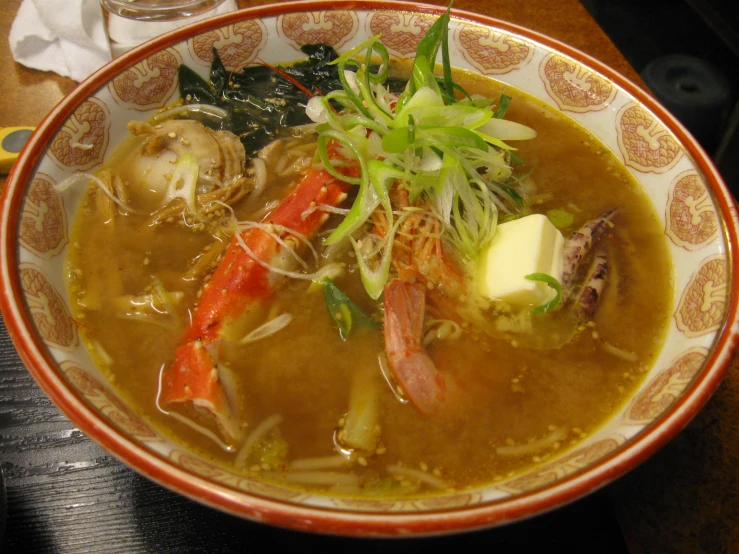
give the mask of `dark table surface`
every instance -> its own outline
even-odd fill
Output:
[[[490,552],[523,552],[527,551],[609,553],[737,553],[739,548],[739,376],[736,360],[713,399],[688,427],[654,457],[612,485],[578,502],[528,521],[486,531],[438,538],[386,541],[337,538],[287,531],[237,519],[191,502],[139,476],[87,439],[45,396],[22,365],[0,321],[0,462],[7,491],[7,503],[0,506],[0,551],[13,553],[176,552],[286,552],[383,551],[421,552],[444,548],[484,547]],[[455,7],[494,16],[542,32],[587,52],[638,83],[639,77],[577,0],[457,0]],[[76,85],[73,81],[48,73],[27,69],[13,62],[6,40],[0,46],[0,127],[38,124],[48,110]],[[0,5],[0,34],[6,36],[22,0],[1,0]],[[241,7],[260,3],[253,0],[239,0]]]

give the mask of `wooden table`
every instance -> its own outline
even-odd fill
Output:
[[[97,447],[61,415],[30,378],[13,349],[4,326],[0,326],[0,460],[7,488],[7,528],[0,549],[9,552],[221,552],[269,550],[286,551],[388,551],[420,552],[438,548],[485,547],[490,551],[513,552],[527,546],[552,552],[739,553],[739,373],[735,362],[712,401],[676,439],[650,460],[603,491],[550,514],[504,528],[452,537],[403,541],[354,540],[290,532],[236,519],[188,501],[142,478]],[[640,84],[638,75],[577,0],[457,0],[454,7],[486,14],[540,31],[586,52]],[[28,69],[13,62],[6,39],[0,45],[0,127],[38,124],[44,115],[77,84],[53,74]],[[0,5],[0,35],[6,36],[22,0],[1,0]],[[241,8],[261,3],[254,0],[239,0]]]

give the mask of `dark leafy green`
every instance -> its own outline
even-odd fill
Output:
[[[186,103],[200,103],[214,105],[229,111],[229,117],[223,119],[201,116],[202,123],[216,130],[228,130],[238,135],[244,145],[248,155],[252,155],[285,132],[287,128],[311,123],[305,113],[305,107],[310,96],[288,78],[292,78],[313,94],[323,94],[342,88],[337,65],[328,65],[339,56],[329,44],[302,46],[307,58],[293,65],[274,68],[263,65],[254,65],[240,69],[232,74],[223,64],[216,50],[210,71],[210,84],[186,66],[179,67],[180,94]],[[391,78],[386,83],[393,91],[400,92],[405,84],[403,80]]]
[[[346,340],[354,328],[360,327],[371,328],[377,328],[378,324],[363,312],[361,308],[356,304],[328,278],[324,279],[324,296],[327,308],[331,316],[338,328],[341,338]]]
[[[217,103],[216,96],[211,85],[204,80],[187,66],[181,65],[178,71],[178,77],[180,92],[183,99],[189,104],[198,103],[214,105]]]

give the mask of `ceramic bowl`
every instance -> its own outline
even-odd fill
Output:
[[[28,143],[8,181],[1,205],[2,310],[7,327],[26,365],[47,394],[82,431],[135,470],[170,489],[231,514],[286,527],[320,532],[359,535],[399,535],[453,532],[500,524],[549,510],[603,486],[648,457],[686,425],[714,391],[731,360],[737,341],[737,263],[732,254],[737,248],[737,216],[731,196],[710,160],[686,130],[648,95],[604,65],[582,53],[540,34],[477,14],[454,11],[450,28],[452,65],[487,75],[530,93],[590,129],[624,164],[641,184],[660,217],[675,266],[674,309],[664,347],[635,395],[605,424],[584,442],[528,471],[492,485],[425,498],[405,500],[351,499],[304,493],[238,476],[191,454],[159,434],[121,400],[88,356],[71,317],[63,276],[70,227],[81,198],[56,193],[52,186],[76,171],[96,171],[126,135],[126,122],[145,118],[177,98],[177,66],[184,63],[206,76],[215,45],[230,68],[258,59],[274,65],[299,59],[301,44],[326,42],[343,51],[378,33],[393,56],[410,59],[422,34],[442,11],[439,7],[393,2],[358,1],[345,4],[334,2],[330,11],[316,11],[316,3],[283,3],[228,14],[172,32],[123,55],[87,79],[46,117]],[[92,146],[74,148],[75,142]]]

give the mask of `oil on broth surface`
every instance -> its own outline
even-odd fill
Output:
[[[307,294],[305,281],[286,281],[274,297],[273,313],[290,312],[295,318],[282,332],[249,345],[229,347],[229,365],[237,377],[240,413],[251,428],[275,413],[283,416],[280,433],[289,446],[287,460],[333,455],[335,429],[347,410],[350,385],[356,372],[368,372],[381,383],[380,414],[382,450],[348,471],[365,478],[364,493],[380,496],[431,492],[385,476],[389,463],[430,472],[455,488],[485,484],[523,470],[562,452],[598,427],[628,399],[659,352],[672,305],[671,265],[662,228],[647,198],[616,158],[577,124],[529,96],[478,76],[457,72],[457,81],[468,90],[492,97],[503,90],[514,99],[505,118],[536,128],[537,139],[515,143],[536,184],[534,212],[560,208],[573,212],[576,220],[564,235],[609,209],[619,207],[609,251],[613,270],[592,326],[584,327],[569,344],[554,350],[528,349],[468,327],[458,340],[438,341],[429,350],[438,367],[457,379],[464,396],[455,416],[430,419],[399,400],[382,380],[377,357],[383,349],[382,330],[363,332],[341,341],[320,292]],[[145,226],[145,216],[116,217],[114,224],[87,215],[95,210],[84,209],[76,221],[69,261],[69,286],[76,303],[74,316],[84,323],[82,331],[94,355],[122,395],[164,433],[210,460],[230,468],[234,457],[203,436],[158,411],[155,403],[161,367],[171,361],[201,283],[181,279],[192,259],[213,240],[210,235],[187,230],[178,225]],[[179,323],[168,328],[120,319],[110,313],[117,296],[137,293],[150,286],[154,275],[167,290],[185,292],[178,306]],[[380,310],[365,295],[357,272],[352,270],[336,283],[368,313],[377,316]],[[545,448],[511,456],[510,447],[549,437],[556,431],[563,435]],[[600,338],[638,356],[637,363],[604,352]],[[100,361],[100,348],[111,363]],[[268,467],[271,476],[281,467]]]

